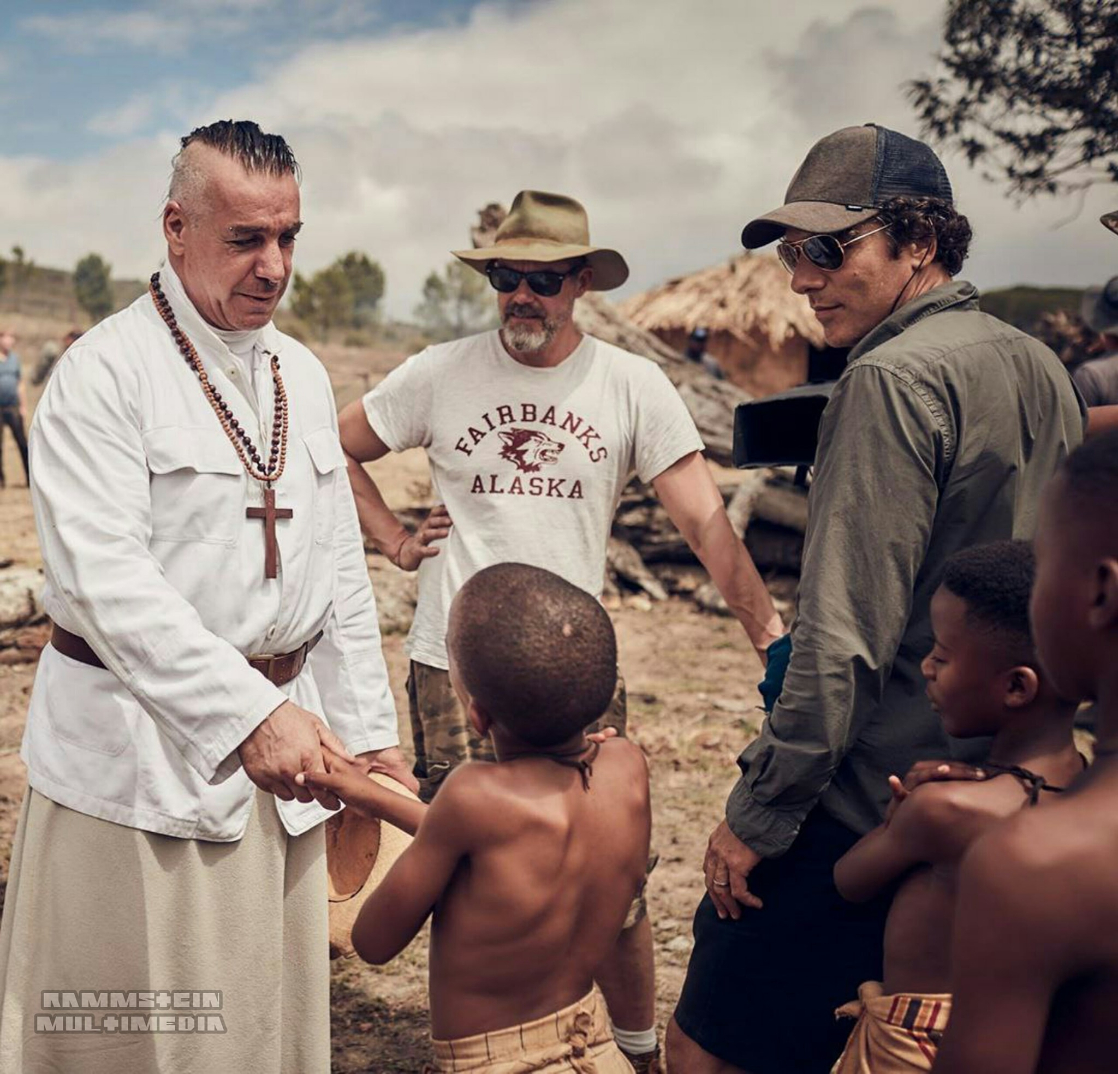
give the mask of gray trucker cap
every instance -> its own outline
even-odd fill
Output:
[[[953,199],[951,186],[941,161],[927,144],[875,124],[844,128],[819,140],[811,149],[790,183],[783,206],[749,222],[742,231],[742,246],[752,250],[779,239],[789,226],[814,233],[837,233],[874,217],[885,202],[896,196],[935,197],[951,203]]]

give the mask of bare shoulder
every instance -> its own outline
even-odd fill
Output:
[[[1089,822],[1084,824],[1081,812],[1072,801],[1065,799],[1040,808],[1022,809],[995,828],[976,845],[972,858],[979,863],[991,859],[999,860],[1016,875],[1041,879],[1082,863],[1096,854],[1099,849],[1100,835]]]
[[[906,812],[928,823],[940,824],[954,822],[963,817],[1001,812],[1005,813],[1016,812],[1025,801],[1025,794],[1012,776],[1005,775],[985,780],[948,780],[927,782],[914,789],[898,810],[898,814]]]
[[[444,802],[446,810],[459,810],[484,803],[486,799],[500,794],[507,784],[507,779],[503,778],[503,766],[490,762],[472,761],[455,768],[442,783],[431,807]]]
[[[1093,824],[1076,803],[1068,801],[1024,811],[993,827],[976,841],[963,860],[961,871],[961,909],[967,902],[1018,926],[1021,934],[1030,933],[1066,943],[1078,939],[1090,946],[1096,941],[1100,927],[1109,928],[1118,916],[1118,824]]]
[[[1020,809],[1024,801],[1024,796],[1014,781],[1000,777],[989,781],[946,781],[925,783],[916,788],[899,807],[891,823],[897,836],[920,846],[930,861],[959,858],[971,843],[992,825]]]
[[[649,791],[648,782],[649,777],[647,761],[642,750],[628,739],[618,737],[606,741],[600,748],[598,757],[594,763],[594,772],[596,777],[601,777],[612,786],[623,787],[631,791],[635,797],[647,799]]]
[[[534,816],[538,808],[538,796],[534,791],[540,781],[540,773],[516,762],[471,761],[455,768],[443,782],[429,810],[429,814],[437,809],[447,825],[457,824],[468,830],[475,841],[490,836],[506,835],[518,829],[525,820]]]
[[[647,775],[648,769],[646,758],[642,750],[630,740],[622,737],[614,737],[606,740],[599,749],[599,758],[609,765],[641,772]]]
[[[493,816],[507,811],[510,797],[500,772],[501,766],[482,762],[471,762],[457,767],[447,776],[430,805],[424,818],[423,827],[427,829],[437,827],[439,831],[448,835],[469,833],[476,834],[483,831]]]

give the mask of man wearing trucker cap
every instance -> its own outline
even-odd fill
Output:
[[[1049,348],[979,310],[976,287],[955,279],[967,254],[972,229],[956,210],[945,169],[929,146],[876,125],[844,128],[816,142],[792,180],[783,206],[748,223],[741,240],[751,250],[775,242],[794,291],[807,296],[831,346],[851,348],[847,366],[821,419],[790,661],[780,698],[738,763],[742,773],[727,802],[726,818],[711,835],[704,863],[707,892],[694,918],[695,946],[668,1040],[669,1066],[693,1074],[745,1070],[752,1074],[827,1072],[850,1029],[833,1016],[865,980],[880,979],[885,902],[856,906],[844,903],[831,881],[834,862],[863,834],[881,822],[889,796],[888,775],[904,775],[917,760],[950,756],[953,750],[925,696],[920,663],[933,646],[928,606],[947,558],[962,547],[994,539],[1031,536],[1041,487],[1083,433],[1083,409],[1066,371]]]

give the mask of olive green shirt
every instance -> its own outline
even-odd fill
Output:
[[[1032,537],[1042,487],[1083,436],[1085,411],[1065,367],[1045,345],[979,310],[978,292],[969,282],[950,282],[908,303],[872,330],[854,349],[821,419],[795,620],[792,626],[793,650],[780,698],[756,740],[738,758],[742,776],[729,797],[726,816],[731,830],[757,853],[770,858],[788,850],[807,814],[817,803],[835,819],[860,834],[880,823],[889,795],[887,776],[904,773],[918,759],[965,755],[945,734],[925,695],[920,663],[932,646],[929,605],[948,558],[961,548],[996,539]]]

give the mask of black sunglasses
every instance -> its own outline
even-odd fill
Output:
[[[834,272],[844,264],[845,247],[888,228],[889,223],[877,228],[842,242],[832,234],[813,235],[796,242],[781,241],[776,248],[777,256],[789,273],[794,273],[801,254],[813,265],[825,271]]]
[[[557,295],[561,289],[566,278],[575,275],[583,269],[585,264],[577,264],[565,272],[546,270],[536,270],[525,272],[491,263],[486,268],[486,274],[492,287],[501,293],[511,293],[516,291],[522,280],[526,280],[530,289],[536,294],[546,298]]]

